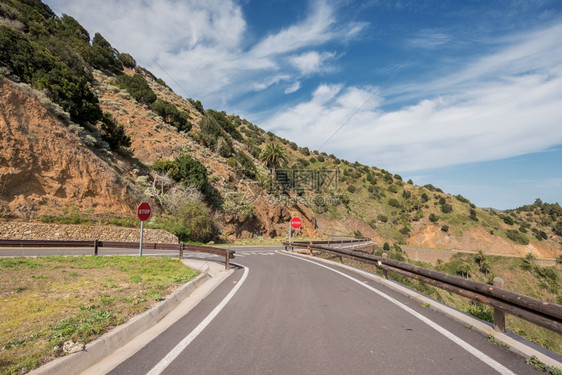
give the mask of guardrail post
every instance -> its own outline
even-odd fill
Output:
[[[384,279],[388,279],[388,270],[383,268],[383,275]],[[387,258],[387,253],[383,253],[382,256],[383,258]]]
[[[230,253],[230,249],[227,249],[226,252],[225,269],[227,270],[229,269]]]
[[[95,239],[94,242],[94,255],[97,256],[98,254],[98,239]]]
[[[498,332],[505,332],[505,312],[502,310],[494,306],[493,311],[494,330]],[[504,287],[504,280],[496,276],[493,280],[493,285],[494,287],[503,289]]]

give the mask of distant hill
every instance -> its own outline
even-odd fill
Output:
[[[385,242],[424,247],[470,250],[524,256],[529,252],[538,257],[556,258],[562,252],[562,208],[558,205],[538,201],[531,205],[503,212],[475,207],[467,198],[447,194],[432,185],[418,186],[386,170],[351,162],[304,147],[266,131],[238,116],[205,108],[200,101],[175,94],[162,79],[137,64],[133,56],[116,50],[101,34],[91,35],[70,15],[56,16],[47,6],[38,1],[0,0],[0,131],[0,217],[5,219],[55,221],[65,218],[110,218],[130,223],[136,202],[150,199],[156,211],[150,225],[167,229],[183,239],[202,242],[286,235],[290,218],[298,214],[305,221],[300,235],[315,238],[330,236],[369,236],[381,245]]]

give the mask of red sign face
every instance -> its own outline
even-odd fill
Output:
[[[145,221],[148,220],[151,215],[151,208],[148,202],[141,202],[137,208],[137,215],[141,221]]]
[[[290,222],[291,227],[294,229],[298,229],[302,226],[302,222],[301,218],[297,217],[293,217]]]

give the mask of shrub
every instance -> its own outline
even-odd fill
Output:
[[[117,52],[106,39],[102,37],[100,33],[95,33],[94,37],[92,41],[91,56],[91,64],[96,68],[114,73],[118,73],[122,71],[122,65],[118,57]]]
[[[506,233],[507,237],[511,240],[517,243],[523,244],[524,245],[528,245],[529,243],[529,239],[522,233],[516,230],[507,230]]]
[[[127,75],[120,75],[116,78],[115,82],[117,86],[121,88],[126,90],[134,99],[141,103],[149,105],[156,101],[156,96],[155,94],[141,74],[135,73],[132,77]]]
[[[378,220],[384,223],[386,223],[388,221],[388,217],[382,214],[379,214],[377,217]]]
[[[207,170],[205,166],[198,161],[192,158],[188,155],[184,154],[175,159],[174,162],[177,166],[179,179],[185,185],[191,185],[196,187],[197,189],[202,190],[207,183]]]
[[[233,122],[229,119],[224,111],[220,112],[211,109],[207,109],[206,114],[212,119],[211,122],[215,122],[219,126],[234,139],[235,139],[241,142],[243,141],[243,137],[237,129]]]
[[[158,99],[151,104],[150,108],[157,113],[163,118],[165,122],[174,126],[179,130],[187,132],[191,129],[191,125],[188,121],[188,115],[186,112],[178,110],[176,106],[164,100]]]
[[[386,251],[390,251],[390,246],[386,241],[383,245],[383,250]]]
[[[470,210],[470,214],[469,218],[474,221],[478,221],[477,214],[475,210],[473,209]]]
[[[424,185],[424,188],[426,188],[430,191],[434,191],[437,189],[431,184],[428,184]]]
[[[402,194],[403,198],[408,199],[411,197],[411,192],[407,190],[404,190]]]
[[[388,191],[390,191],[392,193],[397,193],[398,190],[396,186],[395,185],[391,185],[388,187]]]
[[[388,204],[392,207],[400,208],[400,204],[398,200],[394,198],[390,198],[392,199],[389,199]]]
[[[448,204],[445,204],[441,206],[441,211],[444,213],[448,213],[452,212],[453,208],[452,206]]]
[[[505,223],[511,226],[514,225],[514,219],[510,216],[506,215],[502,215],[501,217]]]
[[[355,186],[351,185],[350,184],[347,188],[348,192],[351,193],[355,193],[356,191],[356,190]]]
[[[428,201],[429,199],[428,195],[424,192],[423,194],[422,192],[421,199],[422,203],[424,203]]]
[[[180,241],[191,241],[206,242],[214,238],[214,232],[213,221],[210,212],[203,202],[199,201],[193,201],[185,200],[177,203],[172,212],[172,218],[163,219],[166,229],[176,235]]]
[[[102,132],[101,137],[104,141],[108,143],[112,151],[113,150],[117,150],[122,147],[129,147],[131,144],[131,138],[125,134],[124,127],[116,122],[110,112],[105,112],[103,115],[101,128]]]
[[[449,230],[449,226],[448,225],[444,225],[441,227],[441,231],[446,232],[450,231]]]
[[[136,61],[135,60],[130,54],[126,53],[120,53],[118,56],[118,58],[123,65],[128,68],[133,69],[134,69],[136,65]]]
[[[434,223],[438,221],[439,219],[439,217],[433,213],[432,212],[429,216],[429,220]]]
[[[324,156],[320,155],[317,157],[317,160],[322,163],[326,160],[325,159]]]
[[[239,171],[245,176],[251,179],[255,178],[257,173],[256,168],[253,162],[244,152],[240,151],[238,151],[235,156],[236,161],[239,163]]]

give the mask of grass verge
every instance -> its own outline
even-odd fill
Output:
[[[179,260],[168,258],[118,256],[104,257],[85,256],[73,257],[50,256],[38,258],[0,258],[0,374],[24,373],[64,354],[62,347],[65,341],[85,343],[90,342],[116,326],[124,323],[131,317],[148,309],[182,284],[196,277],[198,273],[182,264]]]

